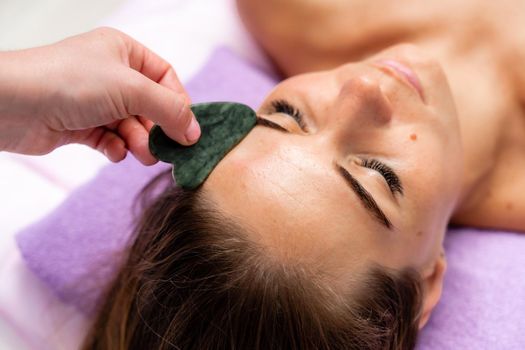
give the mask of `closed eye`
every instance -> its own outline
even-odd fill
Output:
[[[391,167],[384,163],[376,159],[362,159],[361,166],[377,171],[383,177],[387,184],[392,194],[399,193],[401,196],[404,193],[403,186],[400,179]]]
[[[404,191],[402,183],[399,177],[392,168],[383,162],[376,159],[362,159],[362,166],[377,171],[384,179],[394,197],[396,193],[403,195]],[[308,132],[308,127],[305,122],[304,117],[301,111],[290,103],[283,99],[279,100],[276,100],[271,103],[273,109],[273,113],[282,113],[292,117],[304,132]],[[267,126],[283,132],[290,132],[278,124],[266,119],[258,118],[257,124]]]
[[[345,181],[355,193],[366,210],[377,220],[388,229],[392,229],[392,225],[390,220],[386,216],[372,196],[361,184],[358,180],[354,177],[344,168],[340,165],[334,162],[335,168],[338,174],[342,176]],[[277,130],[281,132],[291,134],[291,132],[273,121],[257,116],[256,121],[257,125],[259,125]]]
[[[267,127],[286,133],[290,133],[290,131],[278,124],[268,119],[264,118],[261,117],[257,115],[256,118],[256,125],[259,125]]]
[[[292,117],[299,126],[303,132],[308,132],[308,127],[304,120],[304,116],[301,111],[288,102],[284,100],[276,100],[272,102],[273,113],[282,113]]]

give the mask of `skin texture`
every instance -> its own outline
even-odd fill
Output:
[[[148,132],[154,122],[160,125],[170,137],[185,145],[194,143],[200,135],[200,130],[189,108],[190,100],[171,66],[165,61],[142,45],[123,33],[109,28],[101,28],[88,33],[69,38],[56,44],[27,50],[0,53],[0,150],[29,154],[45,154],[62,145],[70,143],[82,143],[102,152],[112,161],[121,161],[130,150],[141,163],[149,165],[156,163],[148,148]],[[190,142],[185,133],[193,124],[193,138]]]
[[[415,267],[425,279],[426,296],[421,326],[425,323],[440,294],[445,262],[442,252],[442,243],[447,224],[459,198],[462,173],[462,155],[458,119],[446,78],[438,63],[413,46],[401,44],[362,62],[343,65],[337,69],[296,76],[278,85],[258,111],[261,117],[268,119],[289,130],[289,135],[259,125],[220,162],[203,186],[210,197],[220,204],[221,209],[255,231],[254,239],[272,248],[277,259],[297,259],[316,265],[329,272],[335,285],[344,288],[344,281],[350,281],[371,262],[394,268]],[[354,193],[334,170],[333,160],[343,165],[373,196],[392,222],[393,230],[386,229],[364,209]],[[405,190],[403,195],[393,196],[379,172],[362,167],[360,157],[380,158],[399,174]],[[376,61],[384,59],[403,62],[415,71],[423,88],[424,99],[401,77],[379,65]],[[304,113],[308,132],[303,132],[289,115],[272,112],[271,101],[285,99]]]
[[[368,263],[374,262],[393,268],[415,267],[424,279],[424,301],[420,327],[424,326],[439,299],[446,265],[442,243],[447,224],[525,231],[522,217],[525,213],[525,125],[524,112],[525,90],[524,51],[522,43],[525,38],[523,2],[511,0],[482,5],[471,0],[395,3],[386,1],[294,0],[237,0],[239,11],[247,27],[284,76],[293,77],[279,85],[258,112],[291,131],[287,134],[258,126],[217,167],[204,186],[221,208],[252,229],[255,239],[273,248],[277,259],[296,259],[309,262],[328,271],[336,287],[344,288],[345,281],[355,280]],[[373,196],[396,228],[390,233],[370,217],[351,190],[336,176],[330,163],[335,159],[342,162]],[[424,88],[424,102],[418,99],[417,93],[369,65],[379,57],[400,60],[415,69]],[[385,161],[400,174],[405,190],[404,197],[393,200],[380,176],[372,170],[364,169],[357,158],[363,155],[371,155]],[[304,113],[309,130],[304,134],[289,116],[269,114],[272,99],[286,99]],[[398,43],[412,42],[418,47]]]
[[[482,3],[473,0],[451,1],[408,1],[400,5],[390,1],[290,0],[271,0],[262,2],[254,0],[237,0],[239,12],[249,30],[285,76],[332,68],[348,62],[365,58],[394,44],[408,42],[415,44],[424,52],[438,61],[446,72],[458,112],[464,158],[460,201],[450,221],[457,225],[524,231],[525,195],[525,129],[525,48],[522,44],[525,40],[525,2],[516,0],[505,0],[495,3]]]

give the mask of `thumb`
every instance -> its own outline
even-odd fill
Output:
[[[160,126],[167,136],[184,145],[190,145],[196,142],[199,138],[201,134],[201,129],[195,117],[190,108],[189,100],[186,94],[172,90],[157,83],[137,72],[136,77],[136,81],[132,82],[132,87],[123,91],[122,95],[128,114],[137,116],[141,116],[151,120]]]

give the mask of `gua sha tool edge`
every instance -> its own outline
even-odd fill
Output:
[[[201,185],[222,158],[246,136],[256,123],[256,113],[249,107],[243,104],[228,102],[216,102],[212,103],[203,103],[192,105],[191,108],[199,123],[201,130],[201,136],[196,144],[189,146],[184,146],[169,138],[157,124],[152,128],[149,135],[149,148],[152,154],[161,161],[173,164],[173,176],[178,186],[187,189],[194,189]]]

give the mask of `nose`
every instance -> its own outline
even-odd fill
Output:
[[[378,80],[368,76],[364,75],[351,77],[343,81],[340,90],[339,95],[337,100],[338,106],[336,113],[336,117],[343,130],[360,130],[374,128],[379,128],[391,122],[393,112],[392,107],[388,99],[382,90]]]

